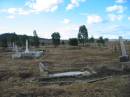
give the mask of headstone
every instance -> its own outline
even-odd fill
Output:
[[[15,51],[15,45],[13,41],[13,45],[12,50]]]
[[[26,48],[25,53],[29,53],[28,42],[28,40],[26,40]]]
[[[124,42],[122,37],[119,37],[120,45],[121,49],[121,53],[122,55],[120,57],[120,62],[128,62],[129,60],[129,56],[127,54]]]
[[[16,44],[15,47],[15,52],[18,53],[18,48]]]
[[[48,70],[46,66],[42,63],[39,63],[40,76],[44,77],[48,77]]]
[[[14,42],[12,44],[12,50],[13,52],[17,52],[18,50],[18,49]]]

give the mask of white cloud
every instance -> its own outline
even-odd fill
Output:
[[[22,15],[28,15],[32,12],[30,11],[28,11],[21,8],[18,8],[17,10],[17,14]]]
[[[116,39],[117,37],[117,40],[119,36],[128,37],[129,37],[130,34],[128,33],[130,30],[129,25],[125,24],[127,25],[121,24],[119,24],[111,22],[107,22],[107,23],[104,24],[104,23],[99,24],[95,26],[96,25],[88,25],[87,27],[89,32],[89,36],[93,35],[96,39],[97,38],[101,36],[106,37],[110,39],[113,39],[111,38]]]
[[[52,10],[49,11],[53,12],[57,10],[58,8],[58,6],[56,6],[50,9]]]
[[[31,12],[31,10],[26,10],[22,8],[10,8],[6,9],[2,9],[2,12],[8,13],[10,16],[8,17],[12,16],[11,17],[14,15],[29,15]]]
[[[118,20],[118,21],[123,19],[123,15],[110,14],[108,16],[110,20],[110,21],[114,21]]]
[[[117,0],[114,2],[119,3],[126,3],[128,1],[126,0]]]
[[[15,14],[17,10],[16,8],[10,8],[6,11],[11,14]]]
[[[34,9],[34,12],[43,12],[41,11],[48,12],[52,12],[56,10],[58,8],[59,4],[61,4],[63,0],[29,0],[26,4],[26,6],[30,7],[33,11]]]
[[[97,15],[91,15],[87,16],[87,24],[92,24],[99,23],[103,22],[103,18],[102,20],[101,16]]]
[[[59,4],[61,4],[63,0],[28,0],[28,2],[26,2],[23,8],[14,8],[2,9],[1,12],[4,12],[9,14],[8,18],[13,18],[13,15],[28,15],[32,13],[36,13],[36,14],[40,12],[53,12],[58,9]]]
[[[6,17],[10,19],[15,19],[15,16],[14,15],[10,15]]]
[[[60,32],[61,38],[64,39],[74,38],[77,37],[78,32],[79,28],[79,25],[77,24],[70,24],[66,25],[60,25],[60,27],[56,27],[55,30]]]
[[[128,18],[129,22],[130,20],[130,15]]]
[[[127,8],[121,5],[113,5],[115,6],[110,6],[106,8],[106,11],[112,13],[112,12],[123,13],[126,9]]]
[[[66,18],[63,20],[64,25],[65,24],[69,24],[70,22],[70,20]]]
[[[66,10],[71,10],[75,7],[78,7],[80,2],[85,2],[87,0],[71,0],[69,4],[67,5]]]

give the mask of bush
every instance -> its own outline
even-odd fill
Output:
[[[70,39],[69,40],[69,45],[74,46],[78,46],[78,39],[76,38],[72,38]]]

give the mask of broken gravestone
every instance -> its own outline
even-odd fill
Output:
[[[40,76],[43,77],[48,77],[48,70],[47,65],[46,67],[44,63],[39,63]]]

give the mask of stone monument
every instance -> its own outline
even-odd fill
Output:
[[[129,56],[127,54],[124,42],[122,37],[119,37],[120,46],[121,50],[120,62],[128,62],[129,60]]]
[[[28,41],[27,39],[26,41],[26,46],[25,53],[29,53]]]

